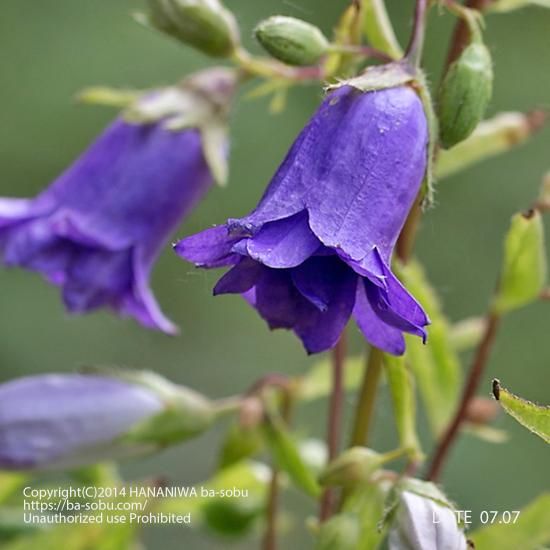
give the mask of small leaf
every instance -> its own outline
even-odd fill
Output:
[[[428,281],[421,265],[415,261],[411,261],[405,266],[396,266],[399,275],[405,285],[424,307],[432,322],[428,329],[428,341],[426,346],[416,337],[406,336],[407,345],[406,360],[410,366],[418,383],[424,405],[433,434],[438,435],[447,424],[456,407],[461,385],[461,365],[456,352],[451,343],[449,323],[443,313],[437,294]]]
[[[550,508],[550,493],[544,493],[520,512],[512,511],[509,523],[500,522],[480,528],[468,535],[478,549],[520,550],[542,550],[542,545],[550,543],[550,523],[548,519],[548,512]]]
[[[495,312],[502,314],[526,305],[536,300],[545,284],[547,267],[544,245],[544,229],[541,214],[534,210],[517,214],[512,219],[510,228],[506,236],[504,247],[504,259],[499,287],[493,306]]]
[[[384,364],[392,399],[397,428],[399,435],[400,446],[407,451],[414,460],[418,460],[422,458],[422,453],[416,431],[416,404],[415,395],[412,377],[406,366],[404,358],[386,354],[384,354]]]
[[[529,430],[543,439],[546,443],[550,443],[550,407],[538,405],[514,395],[500,385],[499,380],[495,379],[493,382],[493,393],[496,399],[499,401],[506,413],[515,418],[521,424]]]
[[[275,463],[279,468],[287,473],[296,486],[300,488],[313,498],[317,498],[320,495],[321,489],[313,473],[308,467],[302,458],[297,445],[295,441],[284,425],[280,417],[271,413],[264,429],[266,440],[271,450]]]

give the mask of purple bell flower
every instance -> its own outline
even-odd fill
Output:
[[[351,315],[370,344],[392,354],[403,354],[405,347],[403,331],[426,338],[425,326],[430,322],[421,306],[407,291],[391,271],[390,264],[394,246],[420,188],[427,165],[428,127],[422,103],[412,88],[403,86],[365,93],[345,85],[329,95],[296,140],[271,182],[257,207],[247,216],[181,240],[174,248],[180,256],[204,268],[233,266],[216,284],[214,294],[241,293],[273,329],[280,328],[292,329],[300,338],[310,354],[334,347]]]
[[[49,374],[23,378],[0,385],[0,469],[12,470],[62,468],[75,466],[111,457],[113,441],[141,422],[161,412],[164,407],[162,400],[146,388],[119,380],[96,376]]]
[[[213,69],[193,76],[187,80],[195,86],[190,91],[186,89],[186,81],[179,87],[168,88],[138,99],[128,111],[137,123],[121,118],[114,121],[80,158],[34,199],[0,198],[0,252],[6,265],[21,267],[41,273],[49,282],[60,287],[65,306],[71,313],[83,313],[106,305],[120,314],[133,317],[146,327],[176,334],[177,328],[162,313],[149,286],[149,276],[156,257],[182,219],[206,193],[213,181],[211,160],[216,157],[214,150],[223,150],[217,156],[222,159],[228,151],[223,132],[216,132],[222,138],[211,147],[209,128],[223,128],[235,82],[234,74],[225,69]],[[224,101],[224,109],[216,102]]]
[[[219,413],[214,402],[184,386],[178,386],[151,372],[116,370],[108,374],[48,374],[20,378],[0,385],[0,470],[56,470],[84,466],[106,460],[120,459],[156,451],[199,435],[209,428]]]

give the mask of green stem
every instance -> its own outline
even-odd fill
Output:
[[[377,348],[371,347],[359,395],[358,403],[356,408],[351,440],[351,446],[363,446],[367,444],[373,413],[378,385],[382,370],[382,364],[383,352]]]
[[[428,5],[428,0],[417,0],[416,4],[414,17],[413,30],[405,55],[405,57],[413,67],[419,67],[423,49],[426,26],[426,17]]]

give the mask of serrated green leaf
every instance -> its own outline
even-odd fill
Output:
[[[297,444],[293,437],[284,425],[280,417],[271,413],[264,428],[267,443],[271,451],[274,461],[278,468],[286,472],[295,485],[313,498],[317,498],[321,492],[320,486],[311,470],[304,461],[301,455]]]
[[[550,407],[538,405],[514,395],[506,389],[501,386],[499,381],[495,379],[493,382],[493,394],[507,413],[529,430],[543,439],[546,443],[550,443]]]
[[[505,238],[504,251],[504,258],[499,287],[492,307],[496,313],[502,314],[526,305],[537,299],[545,284],[547,270],[544,243],[544,230],[541,213],[535,211],[527,211],[529,212],[516,214],[512,219],[510,228]]]
[[[297,390],[300,401],[309,401],[324,397],[330,393],[332,385],[332,365],[330,359],[324,359],[317,363],[303,376],[298,379],[297,384]],[[357,389],[360,385],[365,365],[365,360],[363,356],[347,357],[344,369],[344,387],[347,391]]]
[[[438,435],[447,424],[456,407],[461,386],[461,365],[457,354],[451,343],[449,323],[443,313],[436,293],[427,280],[423,269],[417,261],[411,261],[405,266],[396,266],[399,275],[404,284],[423,306],[433,323],[427,328],[428,340],[425,346],[417,336],[406,336],[407,345],[406,360],[410,366],[418,384],[422,398],[433,434]]]
[[[408,370],[403,357],[398,357],[384,353],[384,360],[385,370],[391,394],[397,429],[399,435],[400,447],[407,450],[413,460],[418,460],[422,458],[422,453],[416,431],[416,402],[414,388],[414,383],[411,374]]]
[[[550,493],[544,493],[532,502],[518,514],[511,510],[510,523],[496,523],[480,528],[468,535],[478,549],[519,550],[538,550],[544,545],[550,543],[550,521],[548,521],[548,515],[550,508]]]

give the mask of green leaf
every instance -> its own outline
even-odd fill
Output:
[[[499,380],[495,379],[493,382],[493,393],[495,397],[500,403],[505,411],[507,413],[529,430],[543,439],[546,443],[550,443],[550,407],[546,406],[541,406],[521,398],[513,394],[501,386]]]
[[[264,428],[264,432],[275,463],[279,468],[287,473],[295,485],[314,498],[316,498],[320,495],[321,489],[312,471],[308,468],[301,455],[294,439],[285,426],[281,418],[275,414],[271,413]]]
[[[541,214],[537,211],[532,210],[527,212],[516,214],[512,219],[510,228],[506,236],[504,247],[504,259],[499,287],[493,306],[495,312],[502,314],[526,305],[537,299],[545,284],[547,270],[544,243],[544,229]]]
[[[407,368],[403,357],[398,357],[384,353],[384,362],[386,374],[388,381],[393,403],[394,413],[401,447],[407,450],[413,460],[418,460],[422,458],[422,453],[416,431],[416,404],[413,379]]]
[[[424,405],[433,434],[438,435],[447,424],[456,407],[461,385],[461,365],[456,351],[451,342],[449,323],[443,313],[436,293],[426,278],[424,271],[420,264],[415,261],[411,261],[405,266],[396,266],[398,274],[405,285],[423,306],[433,323],[427,328],[428,338],[426,346],[417,336],[406,336],[407,347],[406,360],[410,366],[418,383]]]
[[[323,359],[312,367],[308,373],[298,379],[297,384],[298,388],[297,391],[300,401],[309,401],[324,397],[330,394],[332,383],[332,365],[330,359]],[[360,385],[365,366],[365,360],[363,356],[347,357],[344,369],[344,387],[347,391],[357,389]]]
[[[540,550],[541,546],[550,543],[550,523],[548,519],[548,512],[550,508],[550,493],[544,493],[522,510],[518,515],[512,511],[511,522],[507,524],[503,523],[496,523],[476,530],[467,536],[475,543],[476,548],[482,549],[515,550]]]
[[[18,491],[28,479],[26,475],[18,473],[14,473],[0,472],[0,503],[2,503],[8,499]]]

